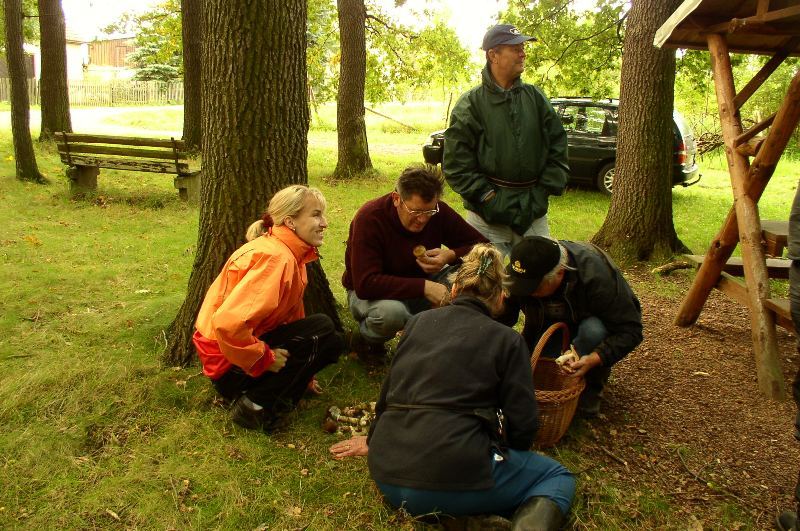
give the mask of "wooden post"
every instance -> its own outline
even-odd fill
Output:
[[[67,175],[70,182],[70,195],[73,197],[79,197],[97,190],[97,177],[99,174],[99,168],[92,166],[73,166],[66,169]]]
[[[201,178],[202,172],[198,171],[190,174],[178,175],[174,178],[174,186],[179,192],[179,198],[193,205],[199,206]]]
[[[734,100],[736,95],[727,44],[720,34],[711,34],[707,37],[711,58],[723,135],[734,197],[735,218],[742,247],[742,255],[747,292],[747,302],[749,309],[759,389],[771,399],[784,399],[785,393],[782,373],[777,355],[777,344],[773,314],[764,308],[762,301],[769,298],[769,281],[761,242],[761,229],[756,200],[749,194],[748,179],[750,169],[747,157],[736,151],[736,139],[742,132],[740,116]],[[735,247],[735,239],[731,239],[727,249],[714,251],[713,246],[703,263],[708,263],[709,267],[700,270],[695,284],[712,287],[717,283],[721,269]],[[684,302],[684,307],[690,300],[691,292]],[[708,293],[699,304],[701,308]]]

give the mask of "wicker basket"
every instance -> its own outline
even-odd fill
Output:
[[[575,378],[557,364],[554,359],[540,357],[545,346],[553,334],[559,329],[563,330],[561,352],[567,351],[569,343],[569,330],[565,323],[557,323],[550,326],[541,337],[536,346],[531,357],[531,365],[536,398],[539,412],[539,427],[534,445],[541,448],[552,446],[558,442],[567,430],[575,413],[580,395],[586,385],[583,377]]]

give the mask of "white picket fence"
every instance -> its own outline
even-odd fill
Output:
[[[70,106],[114,106],[137,105],[160,105],[183,104],[183,85],[181,81],[169,82],[116,80],[118,81],[68,81]],[[29,101],[31,105],[39,105],[41,101],[39,84],[38,80],[33,79],[28,82]],[[10,101],[10,80],[6,78],[0,78],[0,101]]]

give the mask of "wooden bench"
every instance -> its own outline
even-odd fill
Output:
[[[788,279],[789,272],[791,261],[786,259],[776,258],[767,258],[766,263],[768,274],[770,278],[779,279]],[[743,277],[743,262],[741,257],[730,257],[723,268],[723,271],[735,276]],[[704,262],[705,255],[683,255],[698,268]]]
[[[761,223],[765,253],[770,256],[775,257],[781,257],[784,249],[787,245],[788,237],[788,221],[770,220],[762,220]]]
[[[57,132],[55,136],[61,161],[68,166],[67,175],[70,180],[70,191],[74,195],[96,190],[99,168],[157,173],[175,174],[174,185],[179,191],[179,195],[182,200],[196,202],[199,198],[199,187],[200,171],[190,171],[188,158],[183,140],[167,139],[143,138]]]
[[[740,257],[730,257],[715,287],[740,304],[746,305],[748,298],[747,285],[737,276],[742,277],[742,263]],[[779,299],[771,298],[762,300],[763,306],[774,315],[775,323],[797,336],[793,323],[790,310],[790,304],[788,299]],[[771,278],[788,278],[790,260],[780,259],[766,259]],[[685,255],[687,259],[693,262],[699,267],[705,257],[701,255]],[[780,264],[779,274],[784,275],[780,277],[773,277],[774,269],[770,269],[770,262]]]

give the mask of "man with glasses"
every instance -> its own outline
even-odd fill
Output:
[[[441,306],[448,301],[449,293],[446,278],[453,265],[476,244],[487,240],[441,199],[443,191],[443,180],[427,168],[414,166],[403,171],[397,181],[395,191],[369,201],[358,210],[351,223],[345,254],[345,269],[342,282],[347,291],[349,308],[359,327],[353,346],[357,353],[366,359],[385,355],[385,342],[394,337],[412,315],[428,308]]]
[[[567,160],[567,136],[559,118],[549,101],[539,88],[523,82],[520,77],[525,67],[525,43],[537,39],[521,34],[517,28],[509,24],[500,24],[489,29],[484,37],[482,47],[486,55],[486,65],[482,72],[482,83],[461,96],[452,111],[448,128],[445,132],[442,168],[449,184],[462,198],[467,212],[467,221],[489,239],[505,255],[525,236],[550,236],[547,218],[549,195],[562,195],[569,176]]]

